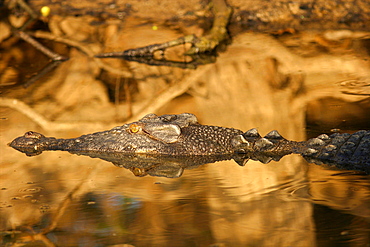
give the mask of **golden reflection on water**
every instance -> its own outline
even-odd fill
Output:
[[[251,162],[244,168],[231,161],[220,162],[185,171],[182,177],[175,179],[156,177],[134,177],[130,171],[112,166],[110,163],[85,157],[55,152],[32,158],[25,158],[14,164],[2,165],[1,176],[1,226],[4,236],[3,241],[29,241],[29,236],[38,233],[35,239],[54,242],[61,246],[94,246],[99,243],[105,246],[122,243],[138,246],[156,245],[161,246],[206,246],[211,244],[272,246],[276,244],[280,246],[314,246],[321,230],[316,227],[317,217],[322,225],[322,216],[313,214],[317,205],[339,215],[351,215],[351,222],[358,221],[362,224],[350,224],[345,221],[331,227],[329,232],[335,230],[343,233],[336,238],[337,242],[348,240],[363,243],[369,240],[366,236],[370,212],[369,177],[328,170],[313,166],[307,177],[307,170],[312,167],[298,159],[299,167],[294,175],[281,175],[278,180],[274,174],[284,174],[284,164],[292,164],[292,157],[284,157],[282,161],[265,164]],[[330,225],[333,219],[327,218],[326,223]]]

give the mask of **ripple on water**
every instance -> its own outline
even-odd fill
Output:
[[[37,193],[43,190],[43,188],[41,187],[29,187],[27,188],[23,188],[19,189],[19,192],[24,193]]]

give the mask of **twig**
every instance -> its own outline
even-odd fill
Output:
[[[29,7],[27,3],[23,0],[16,0],[16,3],[22,8],[30,15],[32,19],[36,19],[38,18],[38,14],[34,11],[33,10],[33,9]]]
[[[26,33],[22,31],[14,31],[15,35],[16,35],[33,46],[34,47],[43,53],[54,61],[65,61],[69,59],[69,58],[58,54],[52,51],[46,47],[44,46],[36,40]]]
[[[118,69],[114,68],[109,65],[104,63],[99,59],[94,58],[94,54],[92,50],[88,48],[85,44],[72,40],[65,38],[60,37],[47,32],[39,31],[37,31],[33,33],[34,37],[46,39],[51,40],[69,45],[69,46],[76,47],[87,55],[93,58],[95,63],[99,66],[99,68],[103,69],[114,74],[120,75],[123,77],[131,77],[134,75],[130,71],[122,69],[122,68]]]
[[[34,76],[33,76],[24,83],[23,86],[25,88],[29,87],[32,84],[36,81],[43,77],[43,76],[51,71],[61,63],[63,61],[52,61],[50,62]]]

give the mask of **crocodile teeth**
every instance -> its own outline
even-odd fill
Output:
[[[322,140],[325,141],[330,139],[330,137],[329,136],[325,134],[322,134],[317,137],[317,138]]]
[[[279,133],[277,130],[274,130],[270,132],[263,138],[272,139],[284,139]]]
[[[320,146],[324,145],[325,143],[324,141],[318,138],[313,138],[309,140],[308,139],[308,143],[309,145]]]
[[[249,130],[243,134],[245,137],[260,137],[260,136],[256,128],[254,128]]]
[[[262,148],[268,148],[273,146],[273,143],[267,139],[266,138],[263,138],[259,139],[259,140],[255,142],[255,146],[261,149]]]

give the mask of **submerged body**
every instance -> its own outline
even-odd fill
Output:
[[[322,135],[304,142],[297,142],[284,139],[277,131],[272,131],[264,137],[260,136],[255,128],[244,133],[240,130],[199,124],[194,114],[184,113],[183,114],[158,116],[154,114],[150,114],[138,121],[120,126],[107,131],[99,132],[70,139],[58,139],[30,131],[12,141],[9,145],[29,156],[37,155],[48,150],[60,150],[78,154],[87,154],[92,157],[96,154],[112,155],[137,154],[173,156],[207,156],[235,154],[237,156],[249,157],[264,162],[271,160],[279,160],[282,156],[292,153],[300,154],[310,161],[317,163],[335,164],[353,169],[360,166],[360,170],[370,171],[370,131],[360,131],[353,134],[334,134],[330,136]]]

